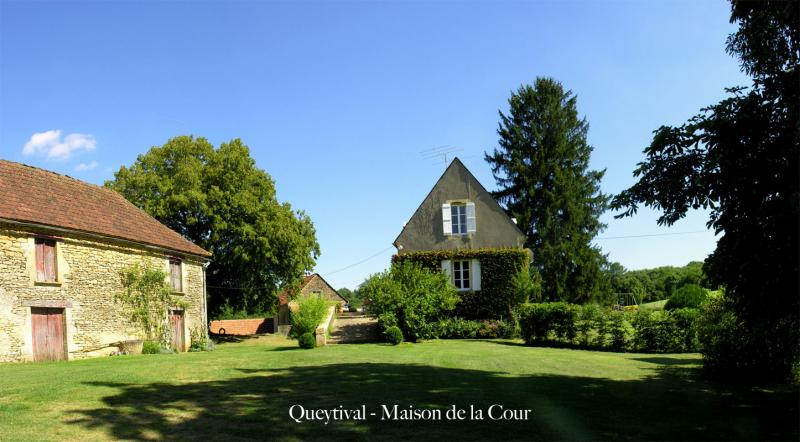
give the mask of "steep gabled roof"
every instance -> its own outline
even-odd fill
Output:
[[[504,209],[491,196],[491,195],[480,182],[466,167],[457,156],[450,164],[436,182],[417,208],[412,216],[392,243],[396,248],[400,239],[406,230],[411,227],[412,223],[419,215],[422,209],[432,198],[435,191],[441,187],[446,178],[452,178],[455,176],[463,176],[469,184],[477,190],[479,195],[503,217],[502,223],[506,223],[514,234],[524,240],[525,235],[506,213]],[[498,215],[497,219],[501,219]]]
[[[0,160],[0,220],[7,220],[65,229],[119,239],[193,255],[207,257],[211,254],[161,223],[135,206],[113,190],[91,184],[63,175],[15,162]]]
[[[322,276],[316,273],[309,275],[305,275],[298,289],[300,293],[310,282],[316,278],[318,278],[334,292],[340,298],[346,302],[348,301],[341,296],[336,289],[331,286]],[[278,295],[279,306],[280,305],[288,304],[289,300],[290,288],[284,288]]]

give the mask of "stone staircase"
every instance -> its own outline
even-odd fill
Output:
[[[341,344],[365,342],[375,342],[379,340],[377,321],[374,317],[360,313],[343,312],[336,320],[334,324],[334,328],[327,342],[329,344]]]

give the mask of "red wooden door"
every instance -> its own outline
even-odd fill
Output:
[[[185,350],[184,341],[185,343],[184,334],[184,312],[179,310],[174,310],[170,312],[170,322],[172,330],[172,348],[180,352]]]
[[[35,361],[60,360],[66,360],[66,345],[64,327],[64,309],[58,308],[37,308],[33,307],[31,311],[32,337],[33,355]]]

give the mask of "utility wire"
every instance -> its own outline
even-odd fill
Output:
[[[370,260],[380,255],[393,248],[393,245],[386,248],[362,260],[352,264],[333,271],[327,273],[321,276],[327,276],[343,271],[361,264]]]
[[[703,233],[708,231],[706,230],[700,230],[696,231],[679,232],[659,233],[653,234],[631,235],[625,236],[603,237],[599,237],[594,239],[601,240],[617,239],[634,238],[651,237],[666,236],[681,235]]]

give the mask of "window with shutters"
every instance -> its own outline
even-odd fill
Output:
[[[56,246],[56,241],[51,239],[35,238],[36,281],[49,283],[52,282],[57,282],[57,269]]]
[[[467,225],[466,204],[451,204],[451,222],[452,234],[467,234]]]
[[[453,282],[457,289],[462,290],[468,290],[471,288],[470,283],[470,260],[454,260],[452,269],[453,275]]]
[[[169,258],[169,277],[170,287],[176,292],[183,292],[182,281],[182,261],[177,258]]]

